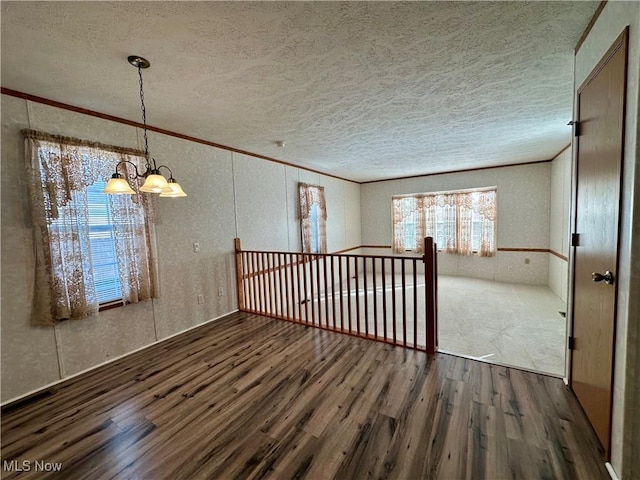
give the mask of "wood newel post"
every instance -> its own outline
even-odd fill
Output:
[[[427,353],[431,354],[435,353],[437,346],[437,317],[436,280],[437,271],[436,273],[435,245],[431,236],[424,239],[423,261],[425,264],[425,300],[426,322],[426,349]]]
[[[245,311],[245,306],[243,272],[242,256],[241,243],[240,238],[234,238],[235,252],[236,277],[237,289],[237,293],[238,309],[241,311]]]
[[[433,246],[433,279],[434,285],[433,296],[434,294],[433,303],[434,327],[434,350],[437,351],[439,347],[439,341],[438,334],[439,330],[438,323],[438,256],[437,245],[434,241]]]

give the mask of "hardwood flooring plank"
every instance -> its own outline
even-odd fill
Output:
[[[511,477],[521,479],[555,480],[558,476],[554,473],[552,462],[548,451],[534,447],[523,441],[519,440],[509,439],[508,442],[509,466],[511,470]]]
[[[398,425],[395,419],[382,414],[378,414],[369,418],[359,425],[356,435],[350,449],[345,455],[336,473],[335,478],[353,479],[358,478],[384,478],[391,466],[385,462],[388,451],[388,447],[396,431]]]
[[[237,313],[185,333],[60,384],[24,402],[4,407],[2,418],[2,478],[121,480],[270,479],[348,480],[365,478],[409,480],[608,479],[598,441],[573,394],[557,379],[443,354],[434,355],[248,314]],[[60,472],[17,471],[22,460],[62,463]]]
[[[471,400],[471,393],[469,385],[460,381],[454,383],[452,382],[450,390],[452,393],[445,412],[448,425],[438,462],[429,469],[429,475],[434,478],[448,478],[465,479],[469,475],[467,458],[471,450],[476,456],[485,454],[479,447],[475,452],[469,444],[469,431]],[[438,430],[438,435],[442,434]]]
[[[473,478],[480,480],[487,480],[511,478],[508,459],[508,447],[503,412],[497,407],[473,401],[471,409],[469,436],[468,444],[472,446],[467,459],[468,465],[467,471],[473,473]]]
[[[273,440],[271,447],[251,473],[247,470],[247,475],[235,477],[252,479],[267,478],[274,478],[291,479],[306,478],[317,451],[320,440],[298,428],[293,428],[279,441]],[[251,460],[257,460],[257,456],[253,456]]]

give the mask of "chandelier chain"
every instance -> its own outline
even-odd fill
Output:
[[[140,66],[138,66],[139,81],[140,89],[141,111],[142,111],[143,127],[144,142],[145,152],[145,157],[148,165],[149,163],[149,159],[148,144],[147,133],[146,114],[146,110],[144,102],[143,80]]]
[[[177,198],[187,196],[180,185],[175,180],[171,169],[165,165],[156,166],[156,160],[149,157],[147,124],[143,85],[142,69],[150,67],[150,62],[141,56],[131,55],[126,60],[138,69],[139,83],[139,93],[140,97],[144,139],[145,171],[141,173],[138,170],[138,165],[128,160],[122,160],[117,163],[114,172],[103,191],[106,194],[121,195],[134,195],[138,192],[149,193],[159,193],[161,197]],[[144,184],[136,186],[135,190],[131,188],[130,181],[137,183],[144,177]],[[170,172],[168,180],[161,172],[162,167]],[[132,166],[135,174],[127,172],[127,164]],[[124,166],[124,175],[118,172],[119,166]]]

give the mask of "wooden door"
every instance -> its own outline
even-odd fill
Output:
[[[623,152],[627,43],[626,30],[612,47],[578,91],[577,158],[577,182],[575,216],[573,298],[572,349],[570,384],[586,413],[604,448],[605,456],[609,457],[616,305],[620,194]]]

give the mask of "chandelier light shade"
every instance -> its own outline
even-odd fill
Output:
[[[180,197],[186,197],[187,195],[182,189],[180,185],[172,178],[170,178],[167,183],[167,185],[162,191],[159,196],[162,197],[167,197],[171,198]]]
[[[162,175],[158,174],[151,174],[146,176],[144,184],[140,187],[140,191],[147,193],[161,193],[168,184],[167,180]]]
[[[135,194],[136,192],[132,189],[127,181],[122,176],[122,175],[116,172],[107,183],[106,187],[103,191],[103,193],[112,194]]]
[[[137,68],[139,79],[141,108],[142,114],[144,139],[145,157],[146,163],[144,172],[140,174],[135,164],[129,161],[122,161],[117,164],[114,173],[103,191],[106,194],[135,194],[136,192],[129,183],[126,177],[133,181],[139,178],[144,178],[144,184],[138,189],[143,193],[158,193],[160,197],[176,198],[179,197],[186,197],[187,195],[176,181],[170,168],[165,165],[156,166],[156,162],[154,158],[150,158],[149,153],[147,133],[146,114],[146,109],[144,101],[142,70],[150,67],[150,62],[141,56],[128,56],[129,63]],[[136,172],[131,174],[127,173],[124,175],[118,172],[119,166],[129,163]],[[169,179],[165,178],[159,170],[163,168],[169,171]]]

